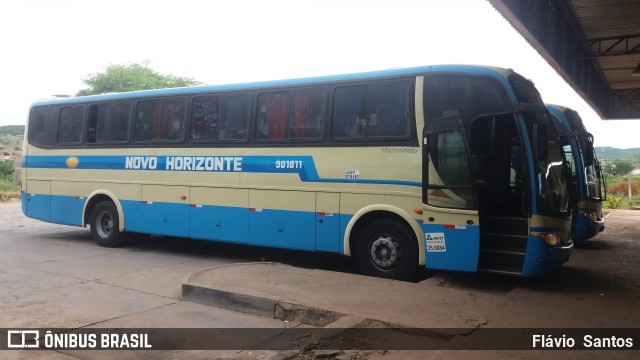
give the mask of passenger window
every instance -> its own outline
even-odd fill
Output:
[[[184,139],[185,102],[184,98],[174,98],[172,99],[165,99],[145,101],[139,101],[136,111],[135,142],[161,142],[166,141],[179,142]]]
[[[321,139],[323,134],[325,92],[321,89],[263,93],[258,98],[258,115],[256,132],[258,140],[298,140],[302,139],[315,140]]]
[[[348,86],[337,88],[334,94],[332,136],[339,139],[401,139],[408,138],[411,134],[411,108],[410,104],[411,94],[409,82],[396,82],[394,83],[384,83]]]
[[[46,122],[47,116],[51,111],[50,108],[44,107],[36,107],[31,109],[29,120],[28,137],[30,143],[36,146],[50,146],[55,144],[57,132],[55,121]]]
[[[116,103],[112,103],[100,104],[97,111],[96,132],[96,143],[122,142],[127,142],[129,138],[131,111],[131,102],[118,102]],[[90,109],[90,115],[92,112]]]
[[[58,132],[58,144],[78,144],[82,142],[83,135],[84,113],[84,106],[74,106],[70,107],[65,107],[60,110],[60,116]]]
[[[192,106],[191,131],[191,139],[196,142],[206,142],[230,140],[243,140],[247,138],[247,126],[249,110],[249,97],[245,94],[238,95],[204,96],[194,98]]]

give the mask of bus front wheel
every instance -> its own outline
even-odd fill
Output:
[[[404,226],[394,220],[375,220],[365,228],[360,235],[357,245],[357,259],[362,270],[366,275],[399,280],[407,280],[414,274],[417,269],[418,259],[418,253],[417,244],[412,233]]]
[[[104,247],[116,247],[122,244],[124,240],[124,234],[119,231],[119,219],[117,209],[114,203],[109,201],[101,201],[93,209],[91,213],[91,220],[90,224],[92,236],[98,245]]]

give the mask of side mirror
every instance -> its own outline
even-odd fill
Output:
[[[583,154],[582,154],[584,162],[584,166],[586,167],[590,166],[594,164],[595,155],[593,143],[593,137],[590,133],[587,140],[588,141],[584,141],[585,147],[583,150]]]
[[[533,125],[533,148],[534,156],[537,161],[546,161],[548,154],[548,136],[546,127],[540,126],[535,122]]]

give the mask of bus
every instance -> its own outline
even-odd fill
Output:
[[[41,101],[32,105],[25,135],[22,207],[26,216],[50,222],[89,228],[98,246],[114,247],[124,243],[126,232],[210,240],[308,251],[337,253],[355,258],[366,275],[406,280],[419,268],[467,271],[489,271],[527,276],[546,274],[567,261],[573,246],[569,236],[568,181],[562,149],[541,97],[532,83],[511,69],[464,65],[440,65],[300,79],[154,90]]]
[[[570,159],[569,166],[571,170],[572,184],[570,203],[572,214],[571,232],[573,241],[578,242],[591,239],[604,230],[605,226],[602,208],[602,203],[606,196],[606,183],[593,146],[594,138],[586,129],[581,118],[577,112],[569,108],[563,106],[548,104],[547,107],[552,117],[554,126],[560,137],[566,158]]]

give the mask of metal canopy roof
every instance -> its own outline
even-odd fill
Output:
[[[640,119],[640,74],[632,77],[632,72],[640,63],[640,0],[488,0],[592,107],[604,119]]]

